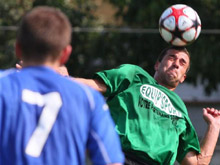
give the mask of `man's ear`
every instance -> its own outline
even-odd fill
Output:
[[[67,62],[72,51],[72,46],[70,45],[68,45],[62,50],[60,60],[60,65],[63,65]]]
[[[155,71],[157,71],[159,67],[160,62],[158,61],[157,60],[154,66]]]
[[[184,74],[182,78],[181,78],[179,82],[182,83],[183,83],[186,78],[186,74]]]
[[[16,41],[15,45],[15,49],[16,57],[21,60],[22,58],[22,51],[20,43],[17,41]]]

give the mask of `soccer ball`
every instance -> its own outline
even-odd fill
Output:
[[[171,6],[164,11],[161,16],[159,20],[159,30],[162,37],[165,41],[175,46],[185,46],[195,41],[198,37],[201,31],[201,21],[196,11],[194,10],[190,7],[186,5],[182,4],[177,4],[172,6]]]

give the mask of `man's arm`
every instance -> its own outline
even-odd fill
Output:
[[[92,79],[78,78],[74,78],[74,80],[75,80],[82,83],[87,85],[104,94],[107,90],[107,86],[105,84],[103,80],[99,79]]]
[[[204,108],[203,111],[203,117],[206,122],[207,122],[208,126],[205,136],[202,141],[201,144],[201,152],[200,154],[196,154],[196,153],[192,151],[187,153],[182,162],[180,163],[183,165],[208,165],[210,162],[216,146],[217,141],[219,136],[220,128],[220,111],[216,110],[218,109],[210,108]]]
[[[75,80],[79,82],[87,85],[104,94],[107,90],[107,86],[105,84],[103,80],[99,79],[100,80],[96,79],[92,79],[78,78],[72,78]],[[64,76],[69,76],[69,74],[67,68],[65,66],[61,66],[55,69],[59,74],[60,74]],[[18,69],[22,69],[22,67],[23,61],[20,61],[20,62],[16,64],[16,68]]]

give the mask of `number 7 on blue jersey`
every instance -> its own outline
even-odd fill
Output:
[[[51,92],[43,95],[37,92],[34,92],[30,90],[26,89],[25,88],[22,92],[22,100],[27,103],[43,107],[37,126],[34,131],[29,140],[25,150],[26,154],[27,154],[34,157],[39,157],[45,144],[51,130],[56,120],[59,111],[62,105],[61,95],[57,92]]]

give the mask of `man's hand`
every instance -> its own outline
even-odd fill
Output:
[[[57,72],[63,76],[69,76],[68,70],[67,70],[66,66],[62,65],[64,66],[61,66],[55,69]]]
[[[214,124],[216,126],[220,129],[220,111],[214,108],[203,108],[203,116],[204,120],[208,123],[206,124]]]
[[[22,69],[22,67],[23,61],[20,61],[20,62],[16,64],[16,68],[18,69]]]

